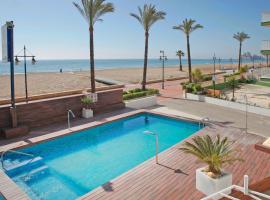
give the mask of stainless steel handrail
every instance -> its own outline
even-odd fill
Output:
[[[72,110],[68,110],[67,113],[68,117],[67,115],[68,121],[68,128],[69,130],[71,126],[70,125],[70,113],[74,119],[75,117],[75,115]]]
[[[202,124],[203,126],[202,127],[206,126],[205,125],[204,121],[205,122],[209,122],[211,120],[207,117],[202,118],[199,122],[199,127],[200,129]]]
[[[18,151],[12,150],[5,150],[7,151],[3,151],[1,154],[1,164],[3,169],[5,169],[4,166],[4,155],[8,152],[15,153],[16,154],[23,155],[31,157],[35,157],[34,156],[33,154],[30,154]],[[29,160],[32,161],[32,160],[33,159]]]

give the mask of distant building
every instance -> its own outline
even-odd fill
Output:
[[[270,48],[270,40],[264,40],[262,41],[261,54],[262,54],[267,57],[267,66],[269,66],[269,62]],[[261,25],[266,27],[270,27],[270,12],[264,12],[262,15],[262,20]]]

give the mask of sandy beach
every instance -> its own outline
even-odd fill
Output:
[[[29,96],[50,93],[73,90],[89,88],[90,86],[89,71],[82,71],[78,72],[74,72],[52,73],[28,73],[28,88]],[[119,81],[125,84],[133,84],[141,82],[142,78],[143,68],[127,68],[125,69],[116,69],[96,70],[96,77]],[[10,79],[8,75],[2,75],[0,78],[0,99],[6,99],[10,98]],[[165,78],[188,77],[187,68],[188,67],[184,66],[184,71],[179,71],[179,67],[166,67],[165,72]],[[16,74],[15,77],[15,87],[16,97],[25,97],[24,74]],[[162,78],[162,68],[148,68],[147,79],[150,80],[156,80]],[[194,65],[192,69],[199,68],[205,73],[211,73],[213,70],[213,65]],[[100,83],[96,83],[96,87],[104,86],[104,84]],[[217,70],[220,68],[217,64]]]

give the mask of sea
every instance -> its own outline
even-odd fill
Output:
[[[37,60],[36,64],[32,65],[31,60],[27,61],[27,72],[33,73],[44,72],[58,72],[61,70],[64,72],[69,72],[84,71],[89,70],[89,59],[66,59],[64,60]],[[143,59],[95,59],[95,69],[98,70],[121,68],[123,69],[130,68],[138,68],[143,67]],[[213,64],[213,59],[192,59],[192,65],[198,65]],[[0,62],[0,75],[5,75],[10,73],[10,67],[9,63],[4,63]],[[225,64],[236,64],[238,59],[221,59],[220,62],[216,59],[217,68]],[[148,59],[148,67],[152,68],[157,67],[162,67],[162,62],[158,59]],[[165,66],[175,67],[179,66],[179,59],[169,59],[165,61]],[[22,61],[17,65],[15,65],[15,73],[18,74],[24,73],[24,65]],[[183,65],[187,65],[187,59],[182,60]],[[242,63],[249,63],[252,61],[245,59]],[[263,62],[265,61],[260,60],[256,60],[257,63]]]

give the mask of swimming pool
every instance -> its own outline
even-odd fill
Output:
[[[4,164],[7,175],[29,195],[32,199],[57,200],[73,200],[104,184],[155,155],[155,138],[151,135],[144,134],[144,131],[150,131],[158,134],[159,138],[159,153],[165,150],[199,130],[198,124],[193,122],[178,120],[158,115],[147,113],[142,113],[111,122],[73,134],[69,135],[21,149],[20,151],[35,155],[34,159],[24,155],[16,155],[13,153],[7,153],[5,157]]]

